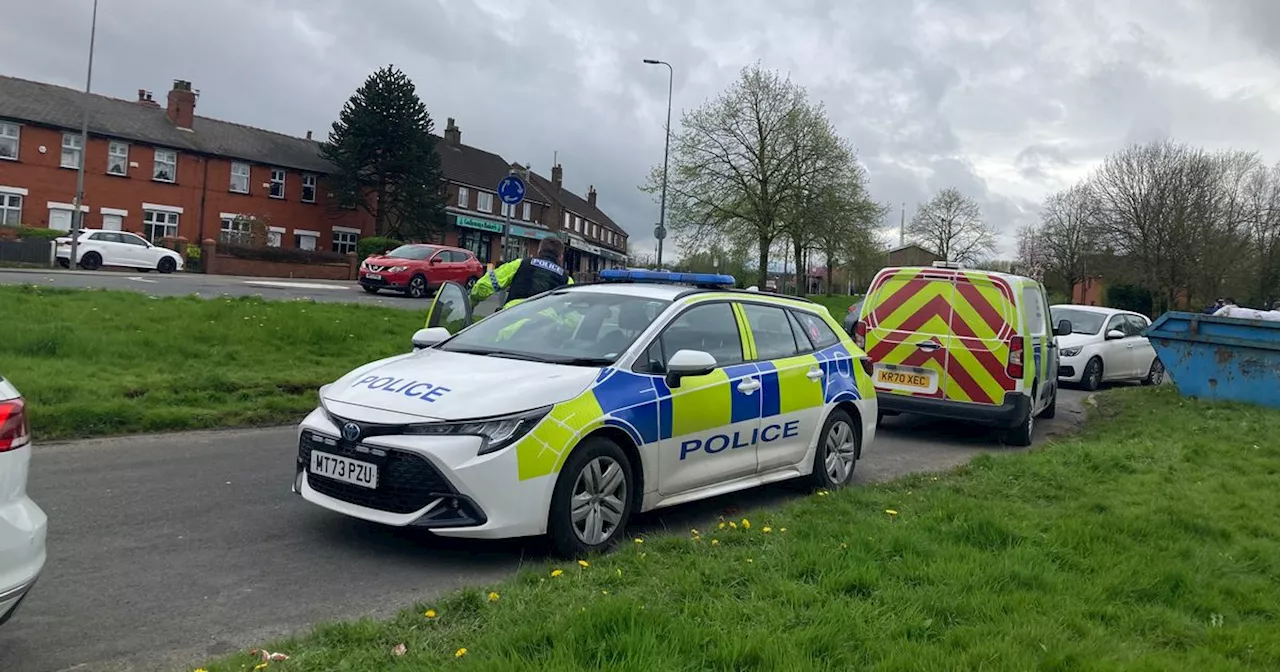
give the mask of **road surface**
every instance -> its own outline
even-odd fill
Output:
[[[329,513],[289,492],[295,456],[293,427],[147,436],[37,446],[28,490],[51,517],[47,571],[17,616],[0,631],[0,670],[11,672],[174,670],[327,620],[386,614],[461,586],[500,580],[524,562],[538,561],[544,551],[536,541],[484,542],[439,539],[427,534],[384,528]],[[1004,452],[983,429],[904,416],[888,420],[856,469],[859,483],[879,481],[914,472],[946,470],[984,452]],[[781,484],[640,517],[635,531],[702,526],[726,509],[777,505],[797,495],[798,489]],[[1037,441],[1072,430],[1083,421],[1083,393],[1063,390],[1057,419],[1038,424]]]
[[[273,300],[293,300],[310,299],[319,302],[344,302],[425,311],[428,306],[426,301],[409,299],[401,295],[382,293],[369,296],[356,282],[321,280],[228,276],[180,273],[169,274],[107,271],[0,269],[0,285],[36,284],[40,286],[83,289],[105,289],[134,291],[154,296],[182,296],[195,295],[205,298],[220,298],[226,296],[258,296]]]

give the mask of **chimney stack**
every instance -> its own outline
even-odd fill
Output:
[[[138,98],[136,102],[138,104],[145,107],[160,108],[159,104],[154,101],[151,92],[144,89],[138,89]]]
[[[444,138],[449,145],[456,146],[460,146],[461,142],[461,133],[460,129],[456,124],[454,118],[448,118],[446,128],[444,132]]]
[[[312,131],[307,129],[306,134],[306,139],[308,140],[312,140]]]
[[[173,87],[168,95],[167,116],[176,127],[183,130],[192,130],[197,93],[192,88],[191,81],[181,80],[174,80]]]
[[[563,176],[563,170],[560,164],[556,163],[551,170],[551,181],[558,193],[562,188]]]
[[[597,193],[592,184],[588,189],[587,199],[588,205],[592,207],[596,207],[597,197]]]

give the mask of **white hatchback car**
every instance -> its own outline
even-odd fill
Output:
[[[12,384],[0,376],[0,626],[11,618],[36,581],[43,568],[46,558],[46,515],[25,493],[32,448],[24,401]]]
[[[128,267],[143,271],[158,270],[161,274],[182,270],[184,263],[182,256],[176,252],[153,244],[137,234],[121,231],[81,229],[77,243],[78,266],[87,270],[95,270],[103,266]],[[55,255],[63,268],[70,268],[71,237],[60,237],[55,240]]]
[[[1147,386],[1163,382],[1165,370],[1144,333],[1151,323],[1145,316],[1132,312],[1102,307],[1060,304],[1052,306],[1050,310],[1054,325],[1064,320],[1071,322],[1071,334],[1057,337],[1060,358],[1058,376],[1060,382],[1077,384],[1087,390],[1096,390],[1103,382],[1120,381],[1140,381]]]
[[[311,502],[346,515],[395,526],[416,526],[444,536],[490,538],[549,535],[558,552],[572,556],[606,548],[622,534],[632,513],[693,501],[775,481],[806,477],[819,489],[850,484],[856,461],[876,432],[877,404],[866,356],[821,305],[798,299],[732,289],[732,277],[658,272],[602,271],[603,283],[572,285],[542,294],[475,322],[466,290],[447,282],[437,293],[425,327],[413,336],[415,351],[364,365],[320,389],[320,406],[301,423],[293,490]]]

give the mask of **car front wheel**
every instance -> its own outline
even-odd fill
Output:
[[[93,271],[101,267],[102,263],[102,258],[97,252],[90,252],[83,255],[79,264],[83,269]]]
[[[822,437],[815,452],[813,468],[810,479],[813,486],[824,489],[836,489],[849,484],[852,480],[861,445],[861,430],[846,411],[837,408],[831,412],[823,429]]]
[[[1081,379],[1081,384],[1084,389],[1088,391],[1095,391],[1100,388],[1103,374],[1103,367],[1102,362],[1098,357],[1093,357],[1087,363]]]
[[[174,272],[176,269],[176,261],[170,257],[163,257],[158,264],[158,271],[163,274],[168,274]]]
[[[632,511],[634,483],[630,461],[624,451],[616,444],[604,438],[594,437],[588,439],[571,453],[562,469],[553,492],[548,523],[549,536],[556,552],[566,557],[577,557],[609,548],[624,531]]]
[[[418,299],[425,298],[428,293],[428,288],[426,280],[423,276],[417,275],[411,278],[406,293],[410,298]]]

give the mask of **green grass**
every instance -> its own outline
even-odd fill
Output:
[[[1280,412],[1181,400],[1171,389],[1109,392],[1097,419],[1080,436],[1032,453],[983,457],[952,473],[810,496],[778,511],[752,514],[726,527],[647,538],[580,567],[574,562],[532,566],[503,583],[458,592],[431,604],[420,604],[389,621],[323,625],[308,634],[267,647],[293,656],[269,670],[663,670],[1280,670],[1280,541]],[[254,659],[242,654],[205,665],[210,672],[251,669]],[[391,653],[402,642],[408,653]]]
[[[48,289],[35,286],[0,287],[0,373],[12,381],[29,401],[33,432],[38,439],[61,439],[126,433],[298,422],[315,404],[318,387],[368,361],[407,351],[412,332],[421,326],[425,311],[409,311],[341,304],[267,302],[259,299],[150,298],[139,293]]]
[[[810,300],[825,306],[837,321],[842,321],[847,313],[849,307],[862,298],[861,295],[854,296],[848,295],[835,295],[829,296],[821,294],[813,294],[806,297]]]

